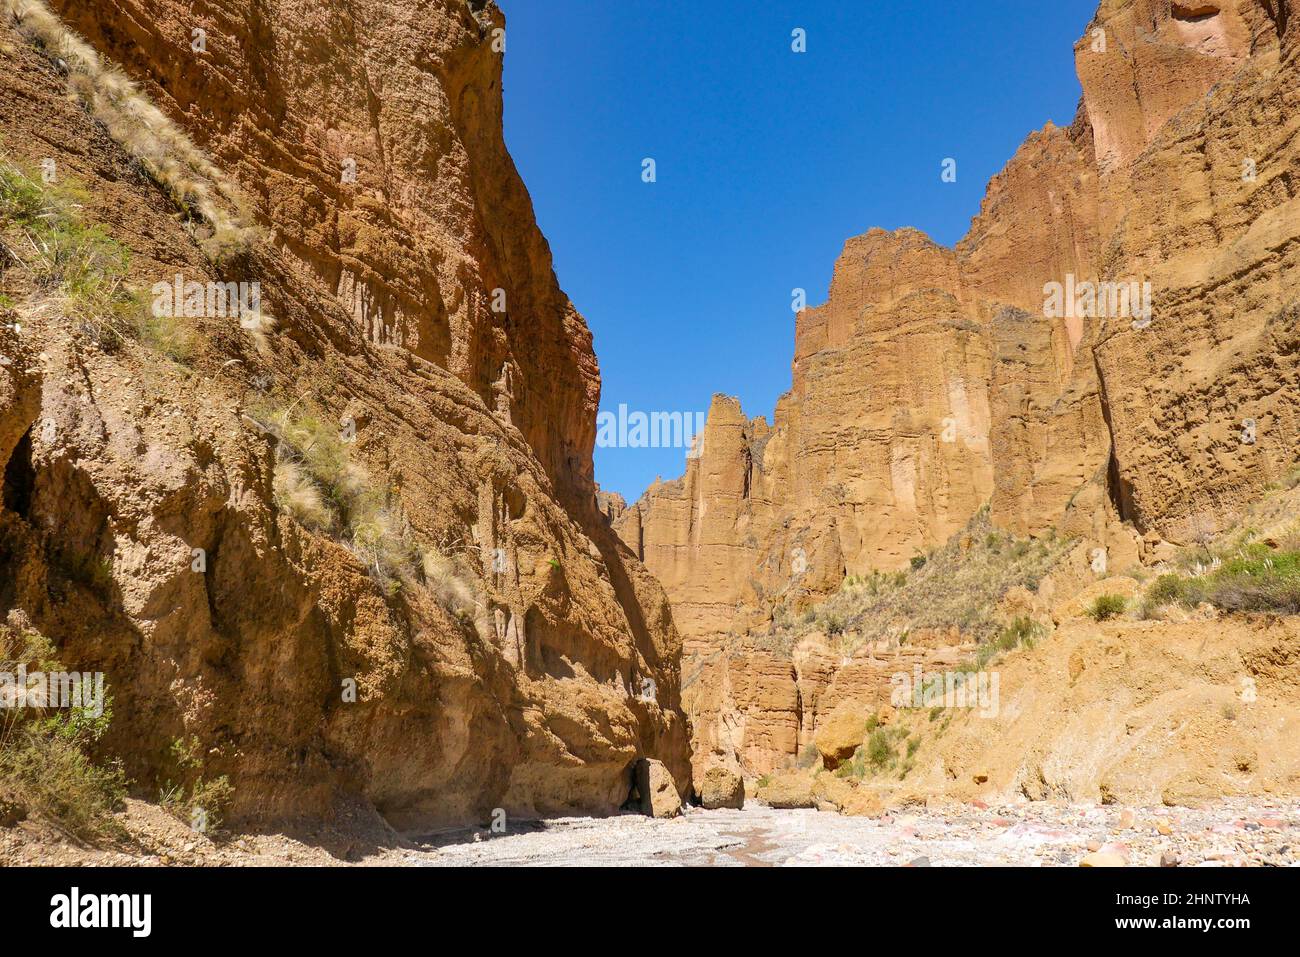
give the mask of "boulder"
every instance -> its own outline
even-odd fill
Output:
[[[802,772],[776,772],[761,783],[757,792],[757,799],[770,807],[781,809],[808,808],[816,807],[819,798],[814,794],[814,782],[811,776]]]
[[[839,704],[819,725],[814,736],[814,743],[827,770],[833,770],[850,757],[863,742],[868,717],[867,710],[856,702],[846,701]]]
[[[642,810],[645,814],[657,818],[674,818],[681,813],[682,803],[671,774],[663,763],[657,760],[642,758],[635,765],[635,780]]]
[[[822,773],[814,776],[812,787],[813,796],[819,802],[825,802],[831,804],[837,812],[849,799],[854,789],[853,784],[830,773]]]
[[[744,806],[745,792],[745,785],[740,775],[722,766],[712,766],[705,774],[698,788],[701,805],[707,809],[718,809],[723,808],[740,809]]]
[[[840,813],[849,816],[870,817],[874,818],[883,816],[886,810],[883,802],[877,794],[860,786],[852,791],[840,806]]]
[[[844,815],[851,816],[876,817],[885,814],[885,807],[878,795],[866,787],[823,773],[815,777],[813,784],[813,796],[818,802],[828,804],[835,810]]]

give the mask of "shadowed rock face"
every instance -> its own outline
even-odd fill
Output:
[[[747,418],[734,400],[715,397],[700,456],[680,480],[655,485],[616,521],[621,534],[666,585],[689,650],[705,656],[702,674],[717,673],[725,636],[767,622],[775,605],[801,607],[838,587],[845,576],[904,567],[912,556],[942,543],[988,501],[995,525],[1024,536],[1056,529],[1108,550],[1113,568],[1132,561],[1159,539],[1186,544],[1222,527],[1294,465],[1300,421],[1300,289],[1290,280],[1300,252],[1299,152],[1294,115],[1300,23],[1293,0],[1236,0],[1198,5],[1156,0],[1105,0],[1074,50],[1084,96],[1070,129],[1049,126],[1031,135],[992,183],[967,236],[951,250],[913,230],[871,231],[844,244],[826,303],[798,314],[791,390],[778,403],[773,424]],[[738,699],[734,660],[726,689],[692,689],[695,702],[732,701],[730,756],[773,739],[783,760],[812,730],[799,727],[795,669],[774,664],[791,693],[775,704],[770,689],[750,702]],[[1111,310],[1047,309],[1049,283],[1070,290],[1097,283]],[[1149,324],[1118,297],[1136,281],[1135,305],[1150,282]],[[712,742],[697,748],[697,764],[707,762]]]
[[[502,139],[498,8],[452,0],[423,3],[226,2],[194,5],[163,0],[52,3],[102,54],[114,60],[238,185],[266,239],[250,252],[218,266],[205,258],[164,194],[66,93],[59,71],[5,22],[0,118],[15,159],[52,158],[90,193],[84,214],[132,249],[131,280],[145,287],[179,273],[197,281],[257,280],[279,327],[266,354],[254,350],[231,319],[200,319],[202,346],[187,367],[131,344],[111,354],[90,346],[62,314],[23,318],[24,334],[5,349],[22,360],[0,369],[0,452],[9,480],[0,521],[0,621],[45,633],[69,665],[106,672],[116,711],[105,749],[124,755],[129,773],[150,797],[174,773],[169,744],[197,737],[206,777],[231,776],[235,819],[262,821],[327,813],[342,793],[359,793],[399,826],[482,820],[497,806],[511,815],[612,811],[627,799],[637,759],[657,758],[688,794],[688,734],[678,698],[680,642],[662,589],[615,536],[597,506],[591,459],[600,379],[586,324],[557,286],[547,246]],[[462,564],[472,597],[457,608],[422,581],[388,594],[343,542],[307,530],[273,499],[274,440],[250,421],[258,403],[297,404],[357,428],[349,453],[421,541]],[[192,570],[193,549],[205,551],[206,572]],[[193,51],[194,28],[204,30],[204,51]]]

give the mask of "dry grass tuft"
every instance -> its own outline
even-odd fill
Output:
[[[319,486],[309,478],[304,468],[297,462],[288,458],[282,458],[276,462],[273,481],[275,500],[279,506],[293,516],[302,524],[311,529],[329,532],[334,532],[335,515],[328,507]]]
[[[87,42],[70,29],[40,0],[0,0],[0,13],[12,19],[20,32],[54,59],[66,73],[69,90],[104,127],[110,136],[135,158],[191,220],[200,220],[205,226],[194,234],[211,259],[218,262],[249,249],[256,240],[256,231],[242,209],[243,199],[207,156],[120,71],[106,63]]]
[[[442,606],[463,621],[470,621],[481,606],[473,577],[458,560],[431,546],[421,546],[420,551],[424,581]]]
[[[389,595],[396,594],[405,584],[426,585],[446,608],[463,621],[472,620],[478,604],[473,576],[443,549],[416,542],[395,493],[377,491],[365,469],[351,458],[349,447],[336,428],[317,415],[304,412],[296,413],[292,406],[284,410],[265,409],[254,415],[267,431],[277,437],[277,462],[273,479],[276,504],[306,528],[331,536],[348,547]]]
[[[260,310],[242,315],[240,321],[241,328],[249,335],[257,351],[265,356],[270,350],[270,336],[274,331],[277,325],[276,319],[268,313]]]

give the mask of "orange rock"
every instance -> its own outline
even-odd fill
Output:
[[[814,739],[816,747],[827,770],[835,770],[841,762],[850,758],[863,743],[868,714],[860,703],[847,700],[836,707],[818,727]]]
[[[0,508],[5,542],[29,521],[97,568],[97,587],[71,595],[58,614],[97,625],[76,639],[48,616],[47,559],[32,548],[5,547],[3,620],[21,610],[34,630],[57,635],[69,661],[113,675],[113,747],[142,782],[173,772],[167,746],[181,731],[234,787],[231,822],[331,813],[340,795],[364,795],[399,827],[462,823],[498,806],[513,816],[615,810],[628,798],[632,757],[654,757],[682,790],[690,788],[689,745],[679,686],[680,641],[661,588],[619,542],[598,507],[591,456],[601,382],[587,324],[557,285],[550,252],[502,137],[501,58],[491,39],[505,23],[495,4],[361,0],[351,5],[284,0],[269,17],[261,0],[231,0],[203,23],[210,55],[176,57],[191,44],[189,4],[180,0],[122,0],[107,6],[49,0],[98,54],[68,56],[77,91],[107,86],[98,60],[122,62],[144,97],[120,123],[94,120],[117,93],[86,110],[34,41],[61,22],[23,13],[24,37],[6,14],[1,82],[6,151],[22,141],[82,180],[85,216],[133,251],[126,283],[142,287],[178,273],[196,283],[255,280],[280,326],[263,352],[233,316],[203,319],[192,372],[145,348],[84,364],[85,331],[61,314],[28,326],[36,376],[0,365],[0,470],[35,420],[72,422],[42,454],[68,464],[25,518]],[[346,450],[348,480],[385,503],[392,526],[441,559],[439,576],[412,566],[388,581],[353,536],[301,519],[273,493],[277,438],[266,422],[291,409],[318,417],[327,436],[345,419],[357,430]],[[238,215],[241,194],[265,239],[214,265],[195,241]],[[185,172],[186,211],[169,202],[167,186],[120,172],[141,165]],[[193,548],[206,552],[206,572],[195,574]]]
[[[1103,867],[1122,867],[1127,866],[1126,860],[1121,856],[1117,854],[1098,851],[1086,855],[1080,862],[1080,866],[1092,868]]]
[[[1077,535],[1098,576],[1113,576],[1165,541],[1194,541],[1235,515],[1294,465],[1288,441],[1237,441],[1241,421],[1289,423],[1300,382],[1300,352],[1274,344],[1272,330],[1294,327],[1285,277],[1300,271],[1300,202],[1277,178],[1296,160],[1287,104],[1296,96],[1297,23],[1254,1],[1216,4],[1201,17],[1163,1],[1133,4],[1105,1],[1073,51],[1084,94],[1074,123],[1033,132],[990,184],[969,233],[951,250],[912,229],[870,231],[844,242],[825,303],[797,315],[791,386],[770,421],[748,418],[734,398],[714,397],[702,451],[679,480],[655,484],[619,520],[620,532],[665,584],[689,649],[706,660],[738,633],[767,625],[769,595],[784,595],[795,615],[840,587],[844,576],[905,568],[912,556],[945,542],[987,501],[994,526],[1016,533]],[[1131,280],[1137,284],[1139,309],[1150,283],[1152,315],[1055,314],[1049,307],[1052,290]],[[782,723],[802,708],[799,675],[782,682],[789,699],[773,711]],[[696,745],[720,743],[711,714]],[[1071,680],[1081,680],[1083,657],[1068,664]],[[798,741],[780,756],[788,760],[809,742]]]

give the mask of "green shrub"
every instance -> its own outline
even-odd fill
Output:
[[[1186,591],[1186,581],[1178,575],[1170,573],[1160,575],[1149,588],[1146,594],[1146,599],[1157,605],[1183,602]]]
[[[842,617],[832,612],[829,612],[820,616],[818,623],[828,637],[834,637],[843,634],[845,630],[845,622]]]
[[[1037,622],[1030,618],[1023,616],[1018,616],[1007,626],[993,643],[995,648],[1000,652],[1013,650],[1023,645],[1032,648],[1036,640],[1040,638],[1043,632],[1043,627]]]
[[[1300,613],[1300,551],[1272,549],[1261,543],[1241,545],[1233,555],[1225,556],[1218,567],[1199,577],[1185,577],[1172,573],[1160,575],[1146,593],[1144,611],[1172,604],[1192,608],[1205,601],[1225,611]]]
[[[92,336],[103,348],[114,348],[128,337],[138,337],[145,305],[141,296],[126,284],[130,261],[130,250],[107,234],[102,226],[83,224],[81,214],[86,194],[71,184],[45,184],[38,173],[24,168],[6,156],[0,156],[0,238],[13,260],[25,268],[46,302],[37,302],[37,308],[55,307],[73,321],[78,329]]]
[[[201,745],[196,735],[172,741],[170,753],[176,775],[185,783],[173,784],[169,781],[160,789],[159,805],[195,830],[204,833],[213,833],[221,828],[225,813],[233,799],[234,789],[225,775],[209,779],[205,778]]]
[[[859,745],[850,759],[840,764],[834,772],[837,778],[852,780],[860,780],[867,775],[866,755],[864,746]]]
[[[112,703],[106,691],[101,715],[82,707],[43,710],[32,708],[6,710],[0,734],[0,803],[13,804],[85,840],[119,836],[123,830],[112,815],[125,798],[127,781],[118,761],[94,761],[90,754],[112,723]],[[32,671],[56,672],[65,670],[48,640],[34,632],[18,632],[0,625],[0,670],[12,674],[20,663]]]
[[[1300,613],[1300,551],[1275,552],[1262,545],[1255,545],[1242,550],[1207,577],[1204,587],[1206,600],[1218,607],[1228,611]]]
[[[892,736],[887,728],[879,728],[871,733],[866,746],[866,756],[872,767],[880,769],[893,764],[895,758],[895,754]]]
[[[1127,599],[1120,595],[1112,594],[1104,594],[1096,598],[1087,610],[1088,616],[1099,622],[1115,618],[1123,614],[1128,605]]]
[[[121,805],[126,793],[126,778],[118,764],[95,764],[80,743],[33,728],[21,728],[9,732],[0,748],[0,789],[8,793],[8,799],[30,813],[38,815],[80,838],[93,839],[119,835],[121,830],[111,814]]]

